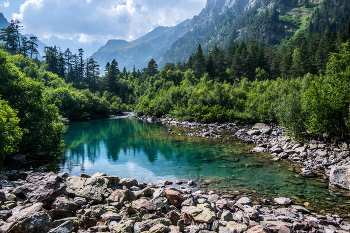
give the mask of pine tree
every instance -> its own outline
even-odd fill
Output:
[[[145,73],[147,77],[153,76],[157,74],[158,72],[158,66],[155,60],[152,58],[149,62],[147,68],[145,69]]]
[[[109,67],[108,72],[106,76],[107,82],[107,90],[111,93],[112,93],[116,94],[118,90],[117,89],[117,79],[120,72],[119,70],[117,61],[114,59],[111,63]]]
[[[196,77],[199,78],[203,76],[205,72],[205,60],[201,46],[201,44],[199,44],[197,50],[196,55],[195,53],[194,58],[193,69]]]

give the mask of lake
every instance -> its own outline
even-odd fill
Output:
[[[295,204],[304,206],[311,211],[316,211],[323,214],[329,213],[336,214],[346,217],[350,212],[350,198],[342,197],[328,189],[328,182],[320,177],[312,178],[305,178],[300,175],[298,167],[292,165],[285,161],[274,162],[271,155],[265,154],[247,153],[252,148],[239,141],[224,142],[218,139],[204,139],[170,135],[166,126],[159,124],[153,124],[137,120],[122,118],[111,118],[100,120],[69,124],[67,131],[63,136],[66,146],[65,153],[59,161],[60,172],[66,172],[72,175],[79,175],[85,173],[90,175],[100,172],[109,175],[116,175],[120,178],[134,178],[140,181],[160,184],[167,180],[172,181],[176,178],[194,180],[199,188],[203,190],[213,190],[217,193],[223,194],[238,193],[248,196],[255,200],[270,199],[281,196],[291,198]]]

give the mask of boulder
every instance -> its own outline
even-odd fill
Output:
[[[301,175],[305,177],[313,177],[315,174],[312,172],[313,171],[305,168],[300,169],[302,170]]]
[[[155,204],[148,201],[144,199],[139,199],[132,202],[132,207],[137,210],[141,210],[141,208],[147,209],[149,211],[154,211],[158,208],[157,207]]]
[[[230,232],[239,233],[241,233],[247,230],[248,228],[249,227],[245,224],[239,223],[232,221],[231,221],[227,223],[226,228],[228,228]]]
[[[126,186],[127,188],[131,188],[133,186],[137,186],[138,184],[137,180],[134,179],[124,178],[120,180],[119,185],[122,186]]]
[[[252,205],[252,201],[247,197],[244,197],[240,198],[237,202],[237,204],[246,205],[252,206],[250,205]]]
[[[133,222],[129,221],[125,223],[122,223],[111,226],[113,227],[110,227],[110,231],[113,233],[133,233],[133,224],[134,226]]]
[[[73,201],[78,208],[79,208],[87,203],[87,200],[85,198],[79,197],[75,197],[73,200]]]
[[[71,200],[67,197],[62,195],[63,196],[58,197],[52,202],[51,207],[53,209],[68,210],[73,211],[73,212],[77,210],[77,205]]]
[[[260,131],[258,130],[251,130],[246,133],[251,136],[256,135],[260,135]]]
[[[52,225],[52,228],[56,228],[56,227],[60,226],[68,221],[69,223],[70,221],[72,225],[74,230],[78,230],[79,226],[80,223],[79,218],[75,217],[71,217],[69,218],[65,218],[57,220],[54,221]]]
[[[169,227],[162,224],[158,224],[149,229],[149,233],[166,233],[171,231]]]
[[[154,189],[146,188],[144,189],[139,191],[135,191],[134,194],[138,199],[142,197],[151,197],[155,191]]]
[[[274,198],[274,201],[279,204],[282,205],[288,205],[292,204],[292,203],[291,199],[283,197],[278,197],[280,198]]]
[[[150,220],[146,220],[142,222],[139,222],[135,223],[134,228],[134,233],[142,233],[140,232],[148,231],[153,227],[159,224],[161,224],[168,227],[171,225],[171,221],[168,219],[163,218],[159,218],[159,219]]]
[[[10,233],[24,233],[22,232],[31,233],[44,233],[48,232],[51,228],[51,223],[52,225],[51,219],[47,213],[43,211],[41,212],[36,213],[33,215],[29,216],[21,221],[14,225],[10,231]]]
[[[266,148],[262,147],[256,147],[251,151],[261,153],[266,152]]]
[[[268,150],[272,153],[279,153],[283,152],[283,149],[277,146],[275,146],[271,148]]]
[[[137,198],[133,192],[129,190],[115,190],[108,198],[107,200],[109,203],[114,202],[118,202],[123,204],[126,200],[127,201],[131,202],[136,200]]]
[[[121,220],[121,216],[119,214],[109,211],[101,215],[101,220],[104,222],[119,221]]]
[[[27,199],[33,203],[37,202],[41,202],[45,205],[54,199],[62,193],[66,189],[66,184],[62,178],[53,174],[37,173],[32,173],[27,176],[25,184],[21,188],[21,193],[25,195]]]
[[[103,198],[108,186],[108,179],[105,177],[101,176],[93,178],[85,178],[74,176],[72,177],[71,177],[67,180],[69,184],[66,190],[67,194],[70,195],[74,195],[78,197],[82,197],[87,199],[88,200],[92,200],[96,202],[97,203],[101,203],[103,200]]]
[[[329,177],[330,182],[329,185],[332,187],[342,188],[343,189],[350,190],[350,166],[334,166],[333,168],[332,166],[330,173],[330,179]]]
[[[265,128],[271,128],[269,126],[263,123],[256,123],[252,128],[252,129],[259,130]]]
[[[70,233],[74,232],[74,228],[72,223],[71,221],[67,221],[63,223],[62,224],[55,228],[50,230],[49,233]]]
[[[6,220],[8,221],[6,222],[15,222],[20,221],[24,219],[29,216],[31,216],[35,214],[40,211],[43,207],[43,203],[38,202],[29,207],[26,208],[22,206],[19,206],[13,209],[12,212],[12,216]]]
[[[167,200],[168,198],[169,203],[175,206],[180,207],[183,201],[184,203],[185,199],[181,194],[179,191],[171,190],[172,189],[167,189],[166,191],[165,189],[165,193]]]
[[[256,226],[255,226],[251,228],[247,231],[245,232],[250,233],[267,233],[267,230],[263,227],[265,226],[258,225]]]

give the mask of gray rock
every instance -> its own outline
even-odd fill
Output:
[[[41,202],[45,205],[54,199],[64,191],[66,187],[66,184],[63,179],[53,174],[37,173],[30,173],[27,177],[25,184],[21,187],[21,191],[26,197],[28,199],[32,202]]]
[[[266,152],[266,148],[262,147],[256,147],[251,151],[255,152],[262,153]]]
[[[74,228],[73,225],[71,221],[67,221],[57,227],[49,231],[49,233],[70,233],[74,232]]]
[[[127,188],[131,188],[133,186],[137,186],[138,184],[137,180],[134,179],[124,178],[120,180],[119,185],[122,186],[126,186]]]
[[[11,231],[11,232],[15,232],[38,233],[45,233],[49,231],[51,227],[52,222],[50,217],[49,216],[46,212],[42,211],[42,212],[35,213],[34,215],[29,216],[21,221],[15,224]]]
[[[330,175],[330,179],[329,177],[330,182],[330,186],[336,187],[344,189],[350,190],[350,166],[335,166],[331,168]]]
[[[256,123],[252,128],[252,129],[257,130],[263,129],[266,128],[271,128],[269,126],[263,123]]]
[[[252,205],[252,201],[247,197],[244,197],[240,198],[237,202],[237,204],[246,205],[252,206],[250,205]]]
[[[256,135],[260,135],[260,131],[258,130],[251,130],[246,133],[251,136]]]
[[[311,171],[313,170],[307,170],[309,169],[302,168],[302,170],[301,175],[305,177],[313,177],[315,174]]]
[[[278,197],[280,198],[274,198],[274,201],[279,204],[282,205],[288,205],[292,204],[292,201],[288,198],[282,197]]]
[[[105,177],[101,176],[94,178],[83,178],[75,176],[68,178],[67,181],[69,184],[65,192],[69,195],[74,195],[78,197],[82,197],[87,199],[88,200],[92,200],[98,203],[101,203],[103,199],[105,193],[107,189],[108,183],[108,179]]]
[[[19,206],[13,209],[12,211],[12,215],[8,220],[7,218],[7,222],[11,222],[20,221],[29,216],[31,216],[40,211],[43,207],[43,203],[38,202],[29,207],[25,208],[24,206]]]
[[[289,154],[285,152],[281,152],[283,153],[278,154],[278,158],[283,159],[287,159],[289,156]]]
[[[283,152],[283,149],[277,146],[275,146],[271,148],[268,150],[272,153],[279,153]]]
[[[78,208],[79,208],[87,203],[87,200],[85,198],[79,197],[75,197],[73,201],[76,205]]]
[[[74,212],[75,211],[77,210],[77,205],[71,200],[67,197],[62,195],[63,196],[58,197],[53,201],[51,205],[51,209],[69,210]]]
[[[327,151],[322,150],[318,150],[314,153],[316,153],[320,156],[322,157],[326,157],[328,153],[327,152]]]
[[[190,186],[194,186],[195,184],[195,182],[191,180],[187,182],[187,185]]]

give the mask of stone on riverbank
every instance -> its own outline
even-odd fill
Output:
[[[88,200],[92,200],[96,202],[97,203],[101,203],[103,199],[103,197],[107,190],[108,183],[108,179],[104,177],[88,178],[83,178],[75,176],[74,176],[66,180],[69,184],[68,188],[66,189],[66,193],[69,195],[77,196],[78,197],[82,197]]]
[[[28,199],[32,202],[41,202],[45,205],[51,201],[63,192],[66,187],[66,184],[61,177],[57,176],[52,173],[47,174],[43,173],[30,173],[27,177],[25,184],[21,187],[19,192],[25,195],[27,199]]]
[[[342,166],[338,167],[332,167],[330,174],[330,186],[350,190],[350,166]]]

